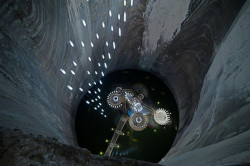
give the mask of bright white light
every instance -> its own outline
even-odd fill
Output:
[[[74,60],[73,62],[74,66],[77,66],[77,64]]]
[[[96,38],[99,39],[99,36],[96,32]]]
[[[88,101],[85,102],[88,104],[90,104],[90,102]]]
[[[105,24],[106,23],[102,22],[102,27],[105,28]]]
[[[70,44],[73,48],[74,46],[74,45],[72,41],[69,41]]]
[[[102,76],[104,76],[104,72],[101,72]]]
[[[94,102],[93,98],[91,101]]]
[[[109,12],[109,16],[112,17],[112,13],[110,9]]]
[[[103,111],[105,110],[101,109],[102,112],[105,112]]]
[[[99,106],[98,104],[97,108],[101,107]]]
[[[121,28],[119,28],[119,36],[121,36]]]
[[[102,111],[101,114],[102,115],[103,115]]]
[[[99,99],[102,97],[98,96]]]
[[[84,42],[82,42],[81,40],[81,44],[84,48],[85,46]]]
[[[98,94],[96,93],[98,92],[94,91],[95,94]]]
[[[92,42],[91,41],[91,46],[93,49],[94,46]]]
[[[72,75],[75,75],[75,73],[72,69],[71,71]]]
[[[62,69],[59,70],[64,74],[66,74],[66,71]]]
[[[69,85],[67,85],[67,87],[69,90],[73,90],[73,88]]]
[[[82,92],[84,90],[81,88],[78,89]]]
[[[133,0],[131,0],[131,6],[133,6]]]
[[[98,74],[96,70],[95,72],[96,76]]]
[[[105,62],[104,64],[105,68],[107,68],[107,64]]]
[[[86,25],[86,23],[84,19],[82,19],[82,22],[85,27]]]
[[[98,92],[102,92],[101,91],[98,87],[97,91],[98,89]]]
[[[98,64],[99,68],[101,65],[99,62]]]
[[[102,55],[102,58],[105,59],[105,57],[106,56]]]
[[[115,50],[116,46],[116,45],[114,41],[113,42],[113,47]]]
[[[113,31],[114,30],[112,25],[111,27],[111,31]]]
[[[126,0],[124,0],[124,6],[126,6]]]
[[[91,86],[91,83],[88,83],[89,86]]]
[[[96,82],[94,82],[94,85],[96,85]]]
[[[105,118],[108,116],[104,115]]]
[[[100,106],[103,104],[99,103]]]
[[[90,73],[91,72],[87,71],[87,74],[90,75]]]
[[[88,57],[88,60],[91,61],[91,57]]]
[[[108,48],[109,43],[108,45],[108,41],[106,41],[106,45]]]
[[[108,55],[109,59],[111,59],[111,54],[109,52]]]
[[[95,101],[99,100],[97,99],[96,97]]]
[[[95,110],[98,110],[96,109],[98,108],[94,107]]]
[[[91,94],[91,91],[88,91],[89,94]]]
[[[126,12],[124,12],[124,22],[126,22]]]
[[[100,80],[99,81],[99,82],[102,86],[102,81]]]
[[[118,20],[120,20],[120,14],[118,14]]]

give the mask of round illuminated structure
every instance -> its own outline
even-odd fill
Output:
[[[149,121],[149,120],[148,116],[145,116],[141,113],[134,113],[129,119],[129,124],[132,129],[136,131],[141,131],[145,129],[146,128]]]
[[[124,98],[122,94],[117,91],[114,91],[110,93],[107,98],[107,101],[110,107],[111,106],[113,108],[120,108],[122,105],[123,100],[124,102]]]
[[[153,116],[156,123],[160,125],[163,125],[169,124],[173,123],[171,122],[169,113],[164,109],[162,108],[160,108],[156,110]]]

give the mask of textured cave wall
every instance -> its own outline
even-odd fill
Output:
[[[213,137],[213,133],[209,134],[210,128],[215,133],[225,128],[210,127],[219,123],[215,120],[209,125],[207,124],[213,114],[212,120],[218,113],[222,122],[247,102],[240,99],[240,94],[234,97],[240,100],[229,115],[227,111],[227,104],[219,104],[220,108],[211,108],[216,101],[207,102],[215,98],[210,96],[216,94],[223,94],[233,88],[217,89],[215,87],[220,79],[225,82],[232,80],[226,80],[219,74],[218,78],[214,76],[209,77],[209,73],[217,72],[218,62],[215,61],[221,56],[226,56],[225,51],[230,42],[226,43],[227,39],[236,42],[239,38],[228,35],[234,32],[230,27],[245,1],[241,0],[192,0],[188,1],[184,0],[134,0],[134,4],[131,8],[128,0],[125,8],[122,0],[91,0],[87,1],[83,0],[34,1],[9,0],[0,2],[0,127],[5,128],[19,128],[25,132],[57,138],[60,142],[77,146],[74,130],[74,118],[79,101],[88,87],[87,83],[101,79],[100,71],[105,68],[98,69],[97,62],[103,62],[101,55],[105,54],[108,67],[104,74],[123,68],[135,68],[145,70],[153,73],[162,79],[171,89],[176,99],[180,114],[180,124],[175,142],[169,154],[161,162],[166,165],[166,159],[175,163],[183,153],[225,140],[225,135],[235,132],[241,124],[232,123],[225,132],[220,135],[214,141],[209,140],[205,141],[204,137],[208,136]],[[248,61],[244,59],[239,62],[238,68],[243,78],[248,74],[239,69]],[[127,23],[123,22],[123,11],[127,11]],[[93,73],[96,69],[100,74],[88,76],[86,71]],[[243,39],[238,41],[246,48],[247,44]],[[118,27],[122,29],[122,37],[118,36]],[[112,49],[112,41],[116,41],[116,50]],[[245,126],[237,134],[247,130],[250,126]],[[112,54],[112,60],[107,60],[108,52]],[[245,53],[239,52],[243,58],[249,59]],[[87,27],[82,26],[82,18],[86,21]],[[64,75],[60,72],[61,67],[68,73]],[[66,88],[68,84],[73,87],[73,92]],[[240,82],[239,87],[243,88],[247,83]],[[239,93],[247,95],[249,91],[245,90]],[[112,10],[112,16],[110,19],[108,9]],[[77,67],[73,66],[72,60],[78,63]],[[70,70],[74,70],[77,75],[71,75]],[[233,70],[227,72],[232,75],[237,71]],[[117,14],[121,14],[121,20],[117,20]],[[194,131],[199,137],[194,140]],[[105,41],[109,41],[109,47],[105,46]],[[70,45],[69,41],[74,42],[74,48]],[[96,33],[100,35],[100,39],[95,38]],[[114,31],[110,30],[110,25],[114,26]],[[217,98],[223,102],[228,100],[221,98]],[[105,22],[105,28],[102,28],[102,22]],[[91,62],[87,61],[89,57],[93,58]],[[200,126],[199,130],[191,126]],[[92,49],[90,41],[95,45]],[[83,88],[83,92],[79,91],[79,87]],[[234,27],[240,23],[234,22]],[[228,59],[220,60],[226,63]],[[215,112],[210,114],[210,108]],[[248,30],[243,28],[242,33]],[[246,8],[241,13],[247,12]],[[80,42],[84,42],[84,48]],[[192,145],[189,141],[195,141]]]

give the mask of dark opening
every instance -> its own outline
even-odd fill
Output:
[[[110,107],[107,101],[107,96],[118,87],[122,87],[124,89],[133,89],[136,93],[144,95],[143,103],[155,109],[162,108],[168,110],[172,123],[167,125],[160,125],[154,122],[152,117],[144,131],[136,131],[131,128],[128,122],[125,125],[122,131],[123,135],[120,135],[116,143],[120,147],[115,147],[110,156],[117,156],[142,160],[152,162],[159,162],[168,152],[175,138],[178,127],[179,121],[177,105],[171,92],[161,79],[147,72],[133,69],[128,70],[123,70],[114,72],[106,76],[102,80],[102,85],[97,81],[95,86],[93,83],[89,89],[90,93],[87,91],[79,105],[76,116],[75,126],[78,143],[80,147],[86,148],[94,154],[104,155],[106,150],[113,135],[116,127],[121,117],[122,113],[121,109],[114,109]]]

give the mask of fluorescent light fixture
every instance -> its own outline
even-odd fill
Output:
[[[99,62],[98,64],[99,68],[101,65]]]
[[[99,100],[97,99],[96,97],[95,101]]]
[[[94,107],[95,110],[98,110],[96,109],[98,108]]]
[[[84,48],[85,46],[84,42],[82,42],[81,40],[81,44]]]
[[[111,27],[111,31],[115,30],[114,29],[112,25]]]
[[[96,93],[98,92],[94,91],[95,94],[98,94]]]
[[[91,57],[88,57],[88,60],[91,61]]]
[[[66,71],[62,69],[59,70],[64,74],[66,74]]]
[[[90,104],[90,102],[88,101],[85,102],[88,104]]]
[[[94,85],[96,85],[96,82],[94,82]]]
[[[92,86],[91,83],[88,83],[89,86]]]
[[[98,96],[99,99],[102,97]]]
[[[73,62],[74,66],[77,66],[77,64],[74,60]]]
[[[133,0],[131,0],[131,6],[133,6]]]
[[[73,90],[73,88],[69,85],[67,85],[67,87],[69,90]]]
[[[93,98],[91,101],[94,102]]]
[[[73,48],[74,46],[74,45],[72,41],[69,41],[70,44]]]
[[[105,118],[108,116],[104,115]]]
[[[106,56],[102,55],[102,58],[105,59],[105,57]]]
[[[109,52],[108,55],[109,59],[111,59],[111,54]]]
[[[96,76],[98,74],[96,70],[95,72]]]
[[[108,45],[108,41],[106,41],[106,45],[108,48],[109,43]]]
[[[91,41],[91,46],[93,49],[94,46],[92,42]]]
[[[116,46],[116,45],[114,41],[113,42],[113,47],[115,50]]]
[[[82,22],[85,27],[86,25],[86,23],[84,19],[82,19]]]
[[[102,112],[105,112],[103,111],[105,110],[101,109]]]
[[[101,115],[103,115],[103,112],[101,112]]]
[[[99,39],[99,36],[96,32],[96,38]]]
[[[78,89],[82,92],[84,90],[81,88]]]
[[[119,13],[118,15],[118,19],[119,21],[121,17]]]
[[[102,27],[105,28],[105,24],[106,23],[102,22]]]
[[[104,72],[101,72],[102,76],[104,76]]]
[[[126,22],[126,12],[124,12],[124,22]]]
[[[119,36],[121,36],[121,28],[119,28]]]
[[[98,89],[98,92],[102,92],[101,91],[98,87],[97,91]]]
[[[72,69],[71,71],[72,75],[75,75],[75,73]]]
[[[126,6],[126,0],[124,0],[124,6]]]
[[[107,68],[107,64],[105,62],[104,64],[105,68]]]
[[[109,10],[109,16],[112,17],[112,12],[113,11]]]
[[[99,82],[102,86],[102,81],[100,80],[99,81]]]
[[[87,74],[90,75],[90,73],[91,72],[87,71]]]
[[[91,94],[91,91],[88,91],[89,94]]]

